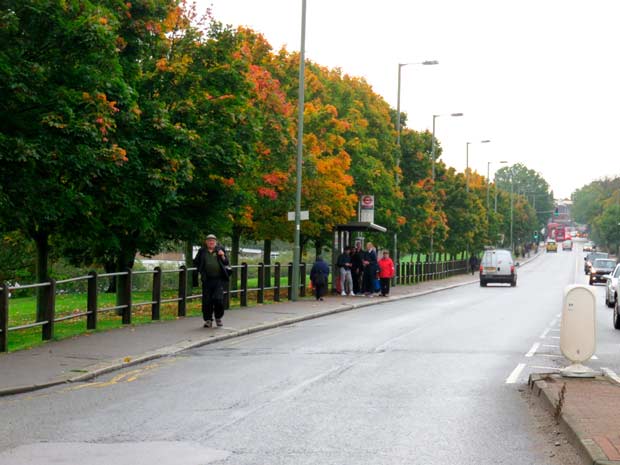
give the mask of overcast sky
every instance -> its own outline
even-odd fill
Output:
[[[408,127],[418,130],[431,129],[433,114],[464,113],[462,118],[440,117],[436,119],[436,135],[444,148],[443,161],[461,171],[465,168],[466,143],[490,138],[492,143],[469,145],[470,165],[484,176],[491,161],[491,176],[501,160],[520,162],[542,174],[558,197],[569,197],[574,190],[598,178],[620,174],[620,134],[618,130],[620,101],[620,52],[620,0],[307,0],[306,53],[308,58],[322,65],[341,68],[345,73],[363,78],[396,109],[398,63],[438,60],[439,66],[408,66],[402,68],[401,109],[408,114]],[[300,49],[301,0],[198,0],[202,9],[211,5],[216,19],[226,24],[249,26],[264,35],[276,50],[283,46],[292,51]]]

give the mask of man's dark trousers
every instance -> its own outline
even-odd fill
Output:
[[[202,305],[203,321],[211,321],[215,316],[215,319],[220,319],[224,316],[223,287],[223,281],[219,278],[209,278],[205,276],[202,276]]]

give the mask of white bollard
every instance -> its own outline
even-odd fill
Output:
[[[597,373],[582,364],[594,355],[596,348],[596,296],[588,286],[578,285],[571,285],[566,288],[563,303],[560,332],[560,347],[563,354],[572,364],[560,371],[563,377],[595,377]]]

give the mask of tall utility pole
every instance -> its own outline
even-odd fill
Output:
[[[291,295],[293,302],[298,299],[300,279],[300,263],[301,259],[300,246],[301,208],[302,178],[303,136],[303,131],[305,96],[304,90],[305,86],[305,39],[306,17],[306,0],[302,0],[302,13],[301,36],[299,73],[298,108],[298,123],[297,148],[296,171],[295,223],[294,240],[292,284]]]

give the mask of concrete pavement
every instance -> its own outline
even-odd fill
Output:
[[[529,385],[533,393],[558,421],[580,453],[583,463],[599,465],[620,465],[620,380],[605,376],[599,376],[589,379],[565,378],[557,374],[538,374],[530,376]]]

